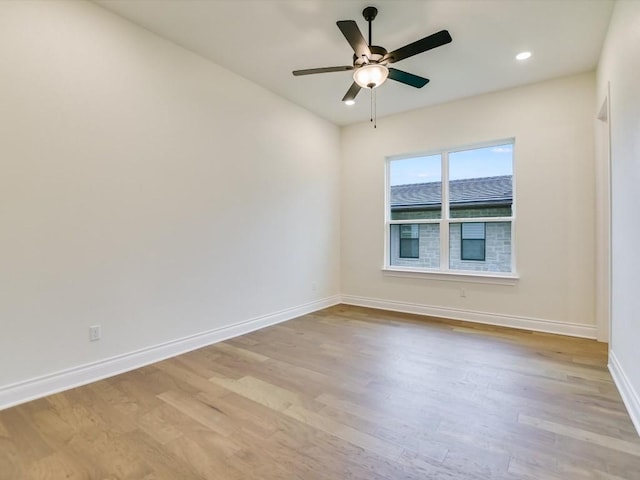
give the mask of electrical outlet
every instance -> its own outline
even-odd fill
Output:
[[[466,290],[463,288],[461,288],[460,291],[460,297],[465,298],[466,298],[467,294],[466,295]]]
[[[317,292],[317,284],[316,282],[312,282],[311,287],[312,292]]]
[[[89,326],[89,340],[91,341],[95,341],[100,340],[101,336],[101,326],[99,325]]]

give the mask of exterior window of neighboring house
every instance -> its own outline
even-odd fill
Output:
[[[507,275],[514,273],[514,259],[512,253],[512,234],[515,218],[513,187],[513,139],[462,148],[449,149],[427,154],[388,158],[387,163],[386,226],[386,243],[385,268],[397,270],[444,272],[482,272]]]
[[[477,223],[463,223],[461,226],[461,260],[481,261],[485,261],[486,249],[485,223]]]
[[[399,254],[400,258],[419,258],[419,224],[404,224],[400,226],[400,237]]]

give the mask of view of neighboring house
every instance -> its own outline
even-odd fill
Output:
[[[465,221],[449,225],[449,268],[455,270],[511,272],[511,221]],[[452,180],[449,184],[449,218],[453,220],[496,217],[511,217],[513,197],[512,175]],[[440,268],[440,223],[407,223],[392,225],[390,244],[390,265],[428,268]],[[442,218],[442,182],[423,183],[391,186],[390,193],[391,220],[427,220]]]

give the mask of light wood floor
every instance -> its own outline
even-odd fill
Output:
[[[507,479],[564,480],[597,479],[640,479],[640,442],[606,368],[606,346],[593,341],[425,318],[346,306],[338,306],[141,369],[0,412],[0,479],[5,480],[69,479],[114,480],[261,479],[367,479],[448,479],[452,480]]]

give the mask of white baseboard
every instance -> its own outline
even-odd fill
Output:
[[[609,362],[608,367],[613,379],[626,407],[630,417],[639,435],[640,435],[640,395],[633,387],[613,351],[609,351]]]
[[[593,339],[596,339],[596,326],[591,326],[558,321],[540,319],[518,316],[488,313],[447,307],[433,306],[347,295],[342,295],[342,303],[346,304],[414,314],[438,317],[507,327]]]
[[[331,297],[290,308],[237,323],[124,354],[9,385],[0,387],[0,410],[22,403],[112,376],[222,341],[332,306],[340,303],[340,294]]]

